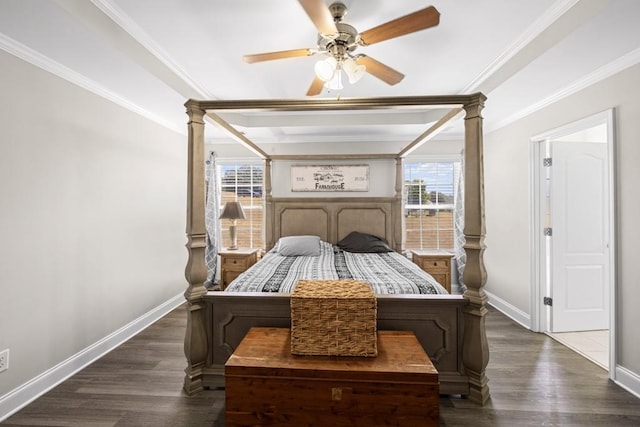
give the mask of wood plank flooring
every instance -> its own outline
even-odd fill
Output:
[[[609,381],[605,371],[547,336],[527,331],[492,308],[487,318],[487,332],[491,354],[488,369],[492,398],[486,406],[480,407],[463,398],[440,397],[440,426],[640,426],[640,400]],[[186,325],[186,313],[183,305],[169,314],[143,332],[1,423],[4,426],[224,426],[224,390],[208,390],[189,397],[181,391],[184,372],[183,336]]]

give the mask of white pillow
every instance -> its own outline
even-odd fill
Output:
[[[305,235],[303,236],[289,236],[280,238],[277,245],[277,253],[282,256],[320,256],[320,238],[317,236]]]

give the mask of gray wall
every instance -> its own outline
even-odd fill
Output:
[[[530,138],[543,132],[611,108],[616,107],[617,156],[615,160],[617,164],[616,182],[617,190],[617,274],[618,364],[640,377],[640,342],[637,338],[637,329],[640,322],[640,288],[635,268],[638,262],[637,243],[640,239],[640,233],[638,185],[640,181],[640,99],[637,94],[640,83],[640,65],[636,65],[499,130],[485,135],[485,178],[487,237],[487,249],[485,258],[488,274],[487,290],[525,313],[530,314],[531,251],[530,230],[531,219],[530,172]]]
[[[273,189],[272,193],[274,197],[324,197],[347,198],[370,197],[394,197],[395,193],[395,172],[396,162],[392,159],[369,159],[359,160],[315,160],[295,161],[283,160],[273,161],[272,170]],[[365,192],[291,192],[291,165],[369,165],[369,190]]]
[[[10,369],[0,374],[0,396],[20,386],[184,291],[186,284],[183,273],[186,262],[185,237],[186,137],[167,130],[133,113],[0,50],[0,202],[0,350],[10,348]]]

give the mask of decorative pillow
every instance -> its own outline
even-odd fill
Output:
[[[363,253],[377,253],[390,252],[394,251],[389,246],[386,240],[374,235],[353,231],[339,242],[338,242],[337,246],[343,250],[348,252]]]
[[[317,236],[310,236],[289,236],[280,238],[276,246],[277,248],[277,253],[282,256],[319,256],[321,251],[320,246],[320,238]]]

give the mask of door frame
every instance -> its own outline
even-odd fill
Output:
[[[546,288],[546,272],[544,259],[548,256],[546,241],[543,234],[545,209],[543,201],[545,196],[543,165],[544,152],[542,143],[554,139],[588,128],[602,124],[607,124],[607,149],[609,174],[609,243],[610,247],[609,256],[610,269],[609,310],[609,378],[615,381],[615,367],[617,363],[616,352],[616,333],[617,255],[616,227],[617,221],[616,212],[615,171],[615,109],[612,108],[534,136],[530,140],[530,189],[532,213],[530,230],[531,234],[531,285],[530,296],[531,330],[537,332],[547,332],[550,328],[550,310],[543,304]]]

